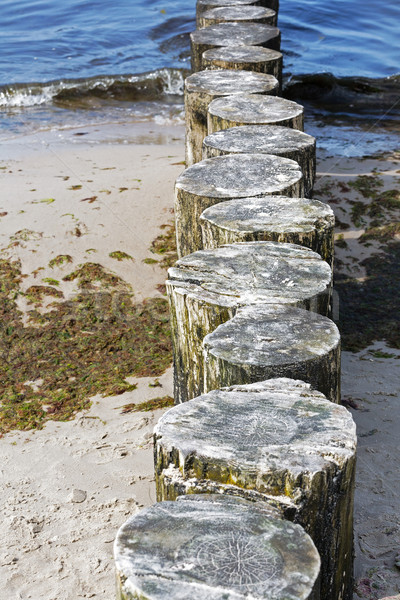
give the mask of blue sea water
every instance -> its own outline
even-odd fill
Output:
[[[0,20],[0,129],[3,137],[30,130],[99,122],[106,119],[118,122],[130,119],[158,118],[173,122],[182,118],[182,93],[183,77],[190,66],[188,33],[195,29],[195,0],[60,0],[2,0]],[[352,97],[360,91],[359,77],[382,83],[389,77],[389,91],[384,87],[383,111],[392,106],[396,98],[400,57],[398,34],[400,19],[400,0],[388,0],[384,3],[372,0],[281,0],[279,14],[286,79],[289,85],[296,82],[295,95],[304,75],[331,73],[333,78],[320,78],[317,83],[318,90],[324,89],[320,101],[330,110],[343,111],[343,106],[352,102],[346,94],[351,88]],[[360,106],[360,111],[369,114],[371,107]]]

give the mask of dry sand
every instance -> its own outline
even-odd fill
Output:
[[[69,422],[50,422],[40,431],[15,432],[0,439],[1,472],[0,599],[75,600],[79,598],[111,599],[115,596],[112,551],[116,530],[136,509],[155,502],[151,432],[162,411],[123,414],[118,408],[129,403],[140,403],[155,397],[172,395],[172,374],[169,368],[159,379],[160,387],[149,387],[155,378],[127,379],[138,384],[137,389],[114,397],[95,397],[91,407]],[[1,247],[5,248],[18,232],[26,232],[19,245],[3,252],[2,256],[21,259],[25,289],[47,277],[58,279],[65,296],[74,294],[74,282],[62,282],[63,268],[48,268],[49,261],[57,255],[66,254],[73,256],[72,268],[83,262],[96,261],[132,285],[135,301],[161,294],[156,288],[165,281],[165,269],[142,262],[144,258],[155,257],[149,251],[150,244],[162,231],[159,227],[173,220],[172,210],[174,181],[183,168],[183,131],[178,128],[171,131],[154,126],[152,133],[138,125],[129,135],[129,143],[98,144],[99,132],[90,130],[86,137],[74,135],[88,129],[65,132],[61,141],[51,133],[9,143],[8,156],[1,155],[0,170],[3,191],[0,212],[8,212],[2,219],[0,233]],[[109,253],[116,250],[125,252],[135,259],[118,261],[109,257]],[[108,130],[100,132],[103,140]],[[95,196],[95,201],[81,200]]]
[[[117,529],[133,512],[155,501],[151,440],[152,428],[162,412],[122,414],[118,407],[131,402],[138,403],[156,396],[172,394],[171,368],[160,378],[161,388],[149,388],[150,378],[137,379],[138,389],[115,397],[94,397],[92,407],[69,422],[50,422],[40,431],[15,432],[0,439],[1,471],[0,577],[2,597],[11,600],[75,600],[79,598],[110,600],[114,597],[112,546]],[[21,259],[27,287],[45,277],[58,277],[58,272],[45,266],[57,254],[72,254],[75,265],[93,259],[92,249],[96,249],[95,260],[115,272],[132,285],[137,300],[159,294],[156,288],[166,276],[158,266],[144,264],[151,242],[160,232],[160,226],[172,220],[173,182],[182,169],[183,133],[179,127],[170,131],[153,126],[153,134],[142,128],[131,132],[126,144],[126,132],[121,132],[121,143],[98,143],[108,133],[91,130],[86,136],[74,136],[88,129],[66,132],[60,141],[50,134],[9,144],[7,157],[0,155],[3,196],[0,211],[8,214],[1,219],[0,246],[5,247],[16,232],[27,230],[22,246],[12,248],[9,255]],[[343,359],[343,394],[356,408],[351,409],[358,426],[359,444],[356,502],[356,575],[358,596],[371,599],[398,593],[400,589],[400,572],[394,564],[400,548],[399,407],[400,353],[379,343],[356,354],[345,352]],[[346,178],[365,168],[369,172],[371,165],[356,160],[346,162]],[[321,164],[320,170],[334,178],[340,171],[332,161]],[[124,251],[136,259],[118,262],[108,256],[114,250]],[[376,348],[392,354],[393,358],[374,358]],[[346,231],[346,238],[355,239],[359,235],[352,227]],[[73,294],[74,288],[62,283],[64,294]],[[81,200],[95,196],[94,202]]]

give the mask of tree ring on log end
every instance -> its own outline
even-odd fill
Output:
[[[316,142],[315,138],[301,131],[284,126],[262,125],[247,125],[216,131],[204,138],[203,145],[203,159],[227,154],[244,153],[263,153],[281,156],[295,160],[301,167],[304,179],[305,194],[308,198],[312,192],[315,179],[316,165]]]
[[[328,318],[306,310],[278,305],[253,305],[239,309],[233,318],[218,327],[204,339],[204,391],[237,384],[246,384],[278,377],[286,377],[303,380],[325,395],[330,401],[340,403],[340,334],[335,324]]]
[[[223,129],[246,125],[278,125],[288,127],[302,131],[304,123],[303,118],[304,111],[303,107],[295,102],[281,98],[264,96],[256,94],[244,94],[239,96],[227,96],[223,98],[214,99],[210,104],[208,108],[208,133],[210,134]]]
[[[320,255],[332,268],[333,262],[333,242],[335,219],[332,209],[326,204],[315,199],[301,198],[292,198],[280,196],[270,196],[265,198],[242,198],[219,203],[210,207],[204,211],[200,217],[200,223],[202,231],[202,244],[205,249],[216,248],[225,244],[231,244],[240,242],[269,240],[279,242],[287,242],[309,247]]]
[[[256,600],[305,600],[317,598],[320,561],[317,550],[311,539],[300,526],[281,519],[273,510],[241,499],[224,496],[201,495],[181,498],[176,502],[163,502],[144,509],[129,519],[119,530],[114,548],[118,590],[123,600],[132,600],[139,597],[144,600],[153,600],[206,598],[210,600],[235,599],[244,600],[250,596]]]
[[[201,213],[208,207],[223,201],[243,197],[262,197],[270,195],[287,195],[291,197],[302,196],[304,190],[302,173],[298,164],[294,161],[285,158],[263,154],[238,154],[222,156],[201,161],[186,169],[176,180],[175,213],[177,232],[177,238],[178,256],[184,256],[202,248],[201,230],[199,220]]]

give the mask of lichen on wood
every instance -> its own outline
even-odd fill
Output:
[[[303,115],[304,111],[303,107],[295,102],[281,98],[270,98],[253,93],[214,99],[210,104],[208,108],[208,134],[224,129],[246,125],[279,125],[303,131],[304,121]]]
[[[206,337],[203,342],[204,354],[204,392],[226,386],[251,383],[278,377],[288,377],[305,381],[321,392],[332,402],[340,403],[340,334],[335,324],[328,318],[306,310],[278,305],[265,305],[247,306],[238,310],[232,319],[221,325]]]
[[[279,7],[279,0],[198,0],[196,4],[196,25],[198,29],[201,15],[205,12],[219,7],[237,7],[256,6],[260,6],[274,10],[278,15]]]
[[[203,159],[234,153],[265,153],[289,158],[298,162],[303,173],[305,193],[305,197],[311,197],[315,180],[316,168],[316,141],[314,137],[296,129],[282,126],[256,125],[247,125],[216,131],[207,136],[203,142]]]
[[[333,267],[333,258],[335,217],[331,208],[326,204],[317,200],[304,198],[293,198],[278,196],[270,196],[265,198],[243,198],[220,203],[210,207],[204,211],[200,217],[200,222],[202,233],[202,244],[205,249],[216,248],[225,244],[230,244],[239,242],[262,241],[289,242],[310,248],[316,252]]]
[[[255,600],[319,600],[319,580],[320,560],[314,544],[302,527],[284,520],[271,508],[228,496],[195,495],[182,497],[176,502],[163,502],[144,509],[129,519],[119,530],[114,548],[118,592],[120,600],[192,600],[196,598],[211,600],[244,600],[251,597]]]
[[[255,45],[270,48],[279,51],[281,38],[280,32],[278,28],[268,25],[253,23],[222,23],[194,31],[190,34],[191,52],[191,65],[193,73],[203,69],[202,60],[202,56],[205,51],[212,48],[224,46],[233,47],[244,45]]]
[[[239,46],[237,47],[225,47],[213,48],[204,52],[202,58],[203,68],[208,70],[223,69],[251,71],[270,74],[276,77],[279,82],[281,90],[282,80],[282,54],[275,50],[258,46]]]
[[[161,417],[154,431],[156,484],[158,500],[174,499],[181,493],[227,493],[280,506],[283,516],[302,525],[312,538],[321,556],[321,598],[333,600],[351,597],[353,540],[352,535],[354,482],[356,451],[356,427],[351,415],[345,408],[330,402],[321,394],[303,382],[282,378],[246,385],[214,390],[183,405],[176,406]]]
[[[202,212],[208,207],[223,201],[243,197],[264,197],[270,195],[287,195],[291,197],[303,196],[304,189],[302,172],[298,164],[290,159],[263,154],[238,154],[218,157],[204,160],[186,169],[176,180],[175,191],[175,212],[177,236],[177,249],[179,258],[202,248],[201,229],[199,219]]]
[[[187,168],[202,159],[202,143],[207,134],[207,110],[210,103],[213,99],[227,95],[254,92],[261,94],[277,94],[279,86],[277,79],[272,75],[252,72],[228,70],[210,71],[205,70],[193,74],[186,78],[184,93],[185,115],[185,160]]]
[[[255,242],[230,245],[215,249],[196,252],[183,258],[168,271],[167,292],[169,296],[174,354],[175,402],[184,402],[202,393],[204,370],[202,344],[204,337],[233,316],[239,307],[258,304],[282,304],[302,307],[325,315],[330,313],[332,273],[327,263],[318,255],[307,248],[293,245],[270,242]]]
[[[236,6],[229,6],[218,7],[202,12],[197,21],[197,28],[200,29],[209,26],[229,22],[249,22],[258,23],[276,26],[277,22],[277,15],[275,11],[259,6],[246,5]]]

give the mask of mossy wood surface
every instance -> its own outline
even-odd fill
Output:
[[[273,26],[276,26],[277,22],[277,15],[275,11],[261,6],[241,5],[242,6],[222,7],[217,7],[206,11],[201,14],[197,22],[197,28],[200,29],[209,26],[227,22],[249,22],[265,24]]]
[[[241,499],[226,496],[196,495],[182,497],[176,502],[163,502],[144,509],[129,519],[118,532],[114,549],[117,574],[117,587],[120,600],[243,600],[251,598],[255,600],[319,600],[319,582],[320,560],[314,544],[302,527],[282,519],[276,512],[264,505],[258,505]]]
[[[332,402],[340,403],[340,334],[335,324],[328,318],[315,313],[298,308],[264,304],[240,308],[232,319],[221,325],[206,337],[203,342],[204,352],[204,392],[230,385],[246,384],[278,377],[288,377],[305,381],[321,392]]]
[[[304,111],[303,106],[295,102],[278,97],[271,98],[253,93],[214,99],[210,104],[208,108],[207,125],[209,134],[225,129],[246,125],[275,125],[287,127],[303,131],[304,125]]]
[[[282,81],[282,54],[277,51],[257,46],[239,46],[235,48],[225,47],[213,48],[204,52],[202,59],[203,68],[208,70],[223,69],[252,71],[274,75],[278,81],[281,89]]]
[[[226,154],[239,153],[263,153],[281,156],[295,160],[299,165],[303,173],[305,193],[305,197],[311,197],[315,180],[316,168],[316,141],[314,137],[296,129],[282,126],[256,125],[248,125],[213,132],[204,139],[203,146],[202,158],[209,158]]]
[[[273,75],[251,72],[228,70],[205,70],[191,75],[185,79],[184,101],[185,105],[185,160],[187,168],[202,159],[202,143],[207,134],[207,110],[210,103],[213,99],[234,94],[247,93],[253,91],[262,95],[267,94],[277,95],[279,87],[279,82]]]
[[[278,15],[279,7],[279,0],[197,0],[196,7],[196,25],[199,29],[199,19],[204,12],[220,7],[237,7],[256,6],[260,6],[274,10]]]
[[[279,51],[281,38],[280,30],[275,27],[263,24],[230,22],[231,23],[222,23],[194,31],[190,34],[191,52],[191,63],[192,71],[196,72],[203,69],[202,60],[202,56],[205,51],[212,48],[226,46],[231,47],[235,47],[244,45],[249,46],[260,46]]]
[[[356,450],[356,426],[349,411],[331,402],[304,382],[282,378],[249,385],[215,390],[188,403],[175,407],[162,416],[156,427],[154,436],[157,500],[174,499],[185,489],[186,493],[196,493],[207,488],[207,484],[211,482],[209,492],[218,488],[220,493],[225,493],[227,485],[236,487],[238,496],[246,497],[247,491],[256,492],[268,502],[281,504],[282,513],[302,525],[312,538],[321,556],[321,598],[333,600],[351,597],[353,545],[353,505]]]
[[[307,248],[273,242],[254,242],[226,246],[212,250],[199,251],[185,257],[168,271],[167,292],[169,296],[174,354],[174,395],[176,403],[188,401],[203,392],[204,365],[202,344],[205,336],[213,331],[221,324],[233,317],[239,307],[257,304],[282,304],[300,307],[326,315],[330,313],[332,277],[331,269],[321,257]]]
[[[298,164],[290,159],[262,154],[238,154],[218,157],[201,161],[185,170],[176,180],[175,191],[175,212],[178,256],[181,257],[203,248],[199,218],[202,212],[208,207],[223,201],[243,197],[264,197],[270,195],[287,195],[291,197],[303,196],[303,178],[301,170]]]
[[[200,218],[203,248],[207,249],[216,248],[225,244],[230,244],[240,242],[271,240],[277,242],[287,242],[301,245],[309,248],[321,255],[328,264],[333,265],[334,236],[335,215],[328,205],[317,200],[305,198],[293,198],[278,196],[270,196],[265,198],[244,198],[220,203],[210,207],[203,212]]]

